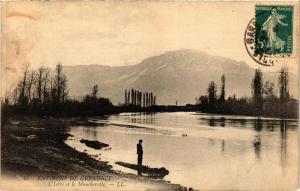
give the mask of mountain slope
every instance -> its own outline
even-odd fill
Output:
[[[175,104],[177,99],[179,104],[194,103],[196,96],[206,94],[206,89],[209,82],[214,80],[220,87],[220,79],[223,72],[226,76],[226,94],[231,95],[236,94],[238,97],[251,95],[251,80],[254,73],[254,69],[249,67],[245,62],[238,62],[227,58],[212,56],[205,53],[184,49],[176,51],[168,52],[161,55],[147,58],[139,64],[130,66],[115,67],[96,65],[74,66],[65,66],[65,70],[69,83],[69,93],[71,97],[80,97],[90,92],[93,85],[99,85],[100,95],[111,99],[114,104],[122,103],[124,98],[124,90],[132,88],[138,89],[142,91],[153,91],[157,97],[158,104]],[[273,74],[265,74],[265,79],[270,79],[276,83],[276,76]]]

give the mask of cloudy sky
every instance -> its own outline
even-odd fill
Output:
[[[95,64],[115,66],[135,64],[148,57],[160,54],[166,51],[175,50],[184,48],[204,51],[210,54],[227,57],[240,61],[244,61],[254,68],[260,67],[265,70],[275,70],[276,68],[268,68],[260,66],[249,57],[244,46],[243,34],[248,23],[255,13],[254,4],[250,3],[238,3],[178,2],[147,2],[108,3],[104,2],[78,2],[11,2],[3,4],[3,32],[4,36],[3,45],[3,71],[7,77],[6,84],[12,84],[20,74],[26,64],[33,68],[43,65],[53,67],[59,62],[65,65],[84,65]],[[296,59],[291,59],[287,65],[295,69],[297,65]]]

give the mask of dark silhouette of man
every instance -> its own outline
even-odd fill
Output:
[[[142,144],[143,140],[139,140],[139,143],[137,145],[137,153],[138,157],[137,162],[138,160],[138,166],[141,166],[142,165],[143,155],[143,149]]]

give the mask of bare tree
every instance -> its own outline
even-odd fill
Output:
[[[48,84],[50,81],[50,70],[49,68],[45,68],[44,72],[43,81],[42,79],[43,85],[43,101],[44,103],[49,101],[49,96],[50,94],[48,90]],[[51,89],[50,90],[51,92]]]
[[[63,66],[60,64],[59,63],[56,67],[54,80],[53,85],[54,85],[53,88],[54,100],[57,104],[58,103],[65,101],[65,100],[67,96],[68,91],[67,90],[67,79],[65,74],[63,74]]]
[[[64,102],[65,102],[66,98],[67,100],[68,93],[67,82],[67,78],[65,74],[62,75],[61,88],[61,101]],[[97,94],[96,95],[97,97]]]
[[[41,67],[37,69],[36,80],[36,91],[38,100],[41,104],[42,101],[43,89],[43,84],[44,76],[45,68],[43,67]]]
[[[27,85],[27,95],[29,103],[31,102],[33,97],[32,92],[33,87],[35,80],[35,72],[32,70],[29,75],[29,77],[27,81],[28,82]]]
[[[23,80],[19,82],[18,86],[17,84],[17,89],[19,92],[18,103],[22,105],[27,104],[28,102],[28,97],[26,95],[27,79],[28,71],[28,67],[26,66],[24,71]]]

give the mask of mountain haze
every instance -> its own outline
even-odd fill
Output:
[[[180,105],[191,103],[195,103],[195,97],[206,94],[206,90],[209,82],[214,80],[220,88],[220,79],[223,72],[226,76],[226,96],[235,94],[239,97],[251,95],[251,80],[254,73],[254,69],[250,67],[244,62],[238,62],[234,60],[222,57],[214,56],[201,52],[185,49],[166,52],[164,54],[147,58],[137,65],[114,67],[99,65],[63,66],[69,82],[69,95],[74,98],[79,98],[90,92],[93,85],[97,84],[99,87],[99,95],[110,98],[114,104],[123,103],[125,88],[129,89],[133,88],[143,91],[153,92],[157,97],[158,104],[175,104],[177,99]],[[264,74],[264,79],[273,81],[277,85],[277,74],[272,73]]]

